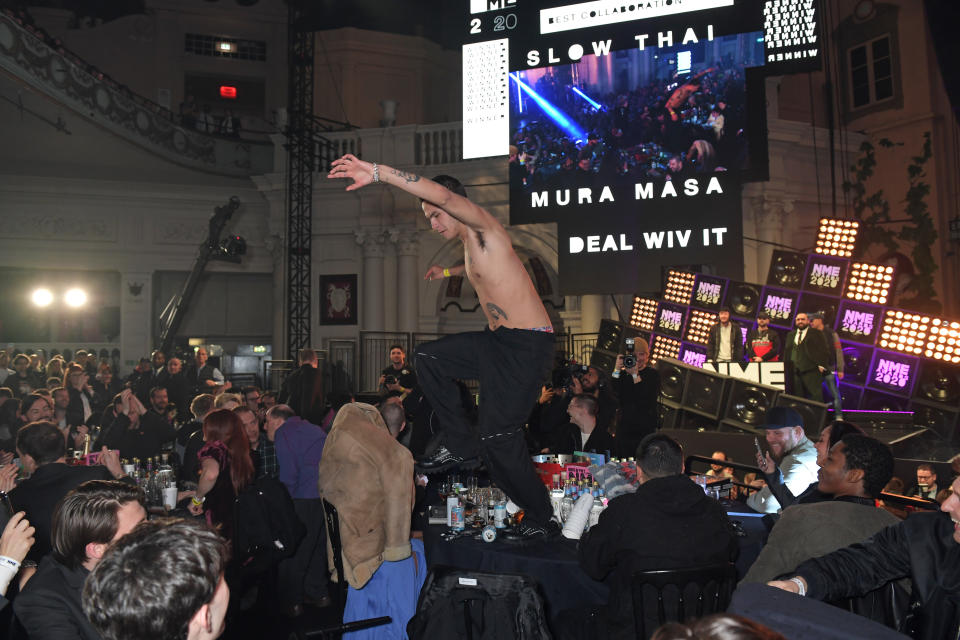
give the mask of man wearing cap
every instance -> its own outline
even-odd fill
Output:
[[[770,456],[777,462],[785,484],[794,495],[798,495],[812,483],[816,481],[818,476],[817,454],[814,444],[805,436],[802,417],[796,410],[785,407],[774,407],[767,412],[763,427]],[[747,498],[747,505],[758,512],[775,513],[781,508],[768,486],[764,487]],[[758,454],[758,464],[761,468],[765,466],[765,459]]]
[[[842,419],[842,400],[838,385],[838,379],[842,380],[844,376],[844,360],[842,346],[837,334],[825,323],[823,311],[818,311],[810,315],[810,328],[821,331],[825,338],[831,353],[830,364],[824,378],[832,396],[835,410],[834,419]]]
[[[746,348],[747,358],[752,362],[759,362],[778,361],[780,353],[780,338],[776,331],[769,329],[770,315],[765,311],[761,311],[757,317],[757,328],[748,331],[746,339]]]
[[[785,343],[784,356],[787,372],[787,389],[789,393],[823,403],[822,384],[824,376],[828,371],[831,359],[831,352],[823,332],[811,328],[808,315],[801,311],[795,318],[795,329],[788,333]]]
[[[729,307],[721,307],[718,312],[718,322],[711,327],[707,347],[707,360],[712,361],[733,362],[741,362],[743,358],[743,334],[739,324],[731,320]]]

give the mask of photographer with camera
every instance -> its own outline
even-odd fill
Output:
[[[641,338],[626,338],[625,354],[618,355],[615,367],[612,386],[620,401],[621,413],[620,423],[617,432],[617,457],[633,457],[641,440],[646,436],[655,432],[659,426],[658,401],[660,393],[660,377],[658,371],[649,365],[649,348],[647,342]]]
[[[404,401],[413,392],[417,385],[417,377],[411,366],[406,362],[405,352],[402,346],[394,343],[389,350],[390,364],[382,370],[378,383],[382,397],[400,396]]]

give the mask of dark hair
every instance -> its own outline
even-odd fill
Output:
[[[54,423],[46,421],[36,421],[26,425],[17,432],[16,445],[21,452],[30,456],[38,466],[54,462],[65,455],[66,447],[63,434]]]
[[[200,418],[210,411],[215,406],[215,397],[211,394],[202,393],[198,395],[192,400],[189,408],[193,416],[198,419]]]
[[[229,454],[228,463],[231,480],[234,490],[238,493],[249,484],[253,478],[254,472],[252,460],[249,453],[249,443],[243,431],[241,419],[230,409],[219,409],[208,414],[204,420],[202,427],[204,438],[207,442],[220,441],[227,449]]]
[[[461,182],[455,178],[445,174],[441,174],[432,178],[433,181],[454,193],[466,198],[467,196],[466,190]]]
[[[29,357],[26,355],[22,353],[15,355],[11,362],[11,363],[15,365],[20,359],[25,360],[28,365],[29,365],[30,361]]]
[[[706,616],[689,624],[677,623],[668,623],[662,626],[651,636],[651,640],[787,640],[780,633],[752,620],[739,616],[726,613],[719,613]]]
[[[312,362],[317,362],[318,358],[317,354],[315,350],[311,348],[302,348],[299,352],[298,361],[300,364],[304,364]]]
[[[935,469],[931,464],[927,463],[918,464],[916,469],[917,471],[922,470],[928,471],[932,474],[936,475]]]
[[[269,397],[274,398],[276,401],[277,395],[278,394],[274,391],[270,390],[271,391],[265,391],[262,393],[261,400],[264,398]]]
[[[576,402],[586,411],[589,416],[596,418],[598,414],[599,404],[596,398],[592,396],[584,394],[579,394],[571,397],[571,403]]]
[[[255,386],[246,386],[241,389],[242,394],[245,401],[247,395],[253,392],[261,393],[259,388]]]
[[[828,449],[833,446],[847,435],[854,434],[861,435],[865,435],[863,429],[852,423],[844,421],[837,421],[828,426],[831,428]]]
[[[156,386],[152,388],[151,389],[149,395],[149,396],[152,402],[152,400],[154,395],[160,391],[167,391],[167,388],[163,386]]]
[[[51,527],[52,552],[55,559],[71,569],[76,569],[87,560],[86,545],[92,543],[108,544],[113,540],[118,528],[117,512],[122,505],[132,502],[145,503],[143,491],[136,486],[117,481],[91,480],[78,486],[67,494],[56,506],[53,513]]]
[[[718,313],[723,312],[731,313],[731,310],[729,306],[722,306],[718,308]]]
[[[14,398],[13,390],[8,387],[0,387],[0,398],[9,399]]]
[[[46,396],[36,392],[34,392],[24,396],[20,400],[20,404],[19,409],[21,416],[25,416],[28,410],[39,400],[47,401]]]
[[[400,433],[403,424],[405,420],[405,414],[403,406],[395,402],[383,402],[379,409],[385,423],[391,435],[395,437]]]
[[[399,349],[400,350],[405,354],[406,352],[405,348],[400,344],[394,344],[389,347],[388,352],[388,353],[395,349]]]
[[[842,438],[846,460],[845,469],[849,470],[860,469],[864,471],[863,484],[865,492],[873,498],[879,497],[884,488],[894,474],[894,458],[888,446],[876,439],[861,434],[848,434]]]
[[[638,446],[636,453],[637,465],[648,478],[666,477],[681,474],[683,469],[683,451],[681,445],[671,437],[661,434],[654,433],[643,438]]]
[[[212,601],[223,574],[228,552],[225,541],[205,524],[181,519],[158,519],[142,523],[111,547],[87,579],[83,591],[83,609],[88,618],[106,640],[162,640],[187,637],[189,622],[202,606]]]

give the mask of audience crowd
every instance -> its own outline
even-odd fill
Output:
[[[231,385],[203,347],[187,354],[150,353],[122,380],[110,361],[84,349],[45,358],[43,352],[0,351],[0,487],[14,513],[0,517],[0,608],[13,638],[188,638],[243,637],[242,612],[265,606],[278,617],[298,618],[309,608],[342,607],[344,623],[389,614],[394,622],[368,632],[371,638],[403,638],[426,575],[428,557],[423,541],[427,479],[413,461],[429,445],[432,413],[401,345],[393,345],[385,356],[379,408],[327,392],[315,352],[306,348],[278,392]],[[790,408],[768,411],[763,427],[766,452],[751,461],[760,471],[740,477],[725,451],[713,451],[705,482],[723,481],[741,507],[771,516],[769,539],[743,578],[826,600],[856,599],[856,612],[891,626],[905,626],[884,602],[911,602],[913,634],[927,639],[958,630],[954,565],[940,560],[960,554],[960,503],[928,463],[919,465],[914,488],[894,477],[890,449],[848,422],[836,421],[808,440],[815,428]],[[554,613],[561,638],[635,637],[629,579],[635,571],[703,566],[736,560],[739,536],[721,504],[684,475],[682,446],[657,428],[659,375],[649,363],[649,345],[637,338],[633,364],[618,360],[612,374],[573,362],[561,361],[543,386],[526,430],[530,454],[589,452],[631,460],[637,471],[627,490],[614,496],[586,534],[568,535],[586,575],[611,585],[608,605]],[[752,637],[778,637],[755,622],[724,616],[699,625],[663,627],[654,637],[732,637],[692,635],[691,629],[747,629]],[[941,506],[945,513],[907,514],[902,505],[879,502],[884,487]],[[341,554],[334,556],[323,502],[338,511]],[[174,495],[165,504],[154,484],[162,478]],[[257,530],[265,528],[274,545],[256,545]],[[333,583],[345,584],[344,598]]]

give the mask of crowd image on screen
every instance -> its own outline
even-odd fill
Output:
[[[649,61],[653,69],[631,85],[629,74],[603,73],[603,57],[586,56],[577,64],[532,70],[511,76],[511,186],[529,190],[561,183],[576,186],[604,185],[616,180],[682,179],[700,173],[749,169],[745,68],[761,63],[763,57],[748,43],[756,41],[756,33],[730,37],[739,44],[740,56],[728,52],[716,59],[705,58],[681,73],[669,62],[676,53],[661,53],[657,60]],[[524,91],[518,97],[518,77],[542,99],[567,117],[568,127]],[[655,56],[651,51],[624,51],[632,60]]]

